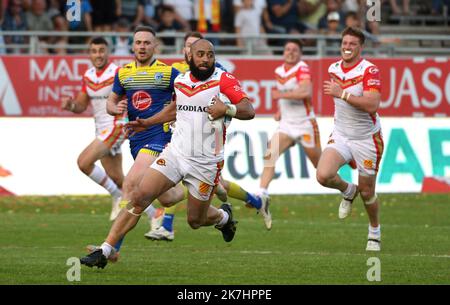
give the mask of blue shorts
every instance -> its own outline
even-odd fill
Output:
[[[152,137],[148,140],[144,141],[130,141],[130,150],[134,160],[137,156],[141,150],[146,153],[148,153],[157,157],[164,149],[171,139],[171,135],[170,131],[169,133],[161,133]]]

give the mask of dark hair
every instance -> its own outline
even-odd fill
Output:
[[[345,20],[350,17],[355,19],[359,20],[359,17],[357,13],[353,11],[349,11],[345,16]]]
[[[302,50],[303,44],[300,40],[294,39],[290,39],[286,41],[284,45],[285,46],[289,43],[293,43],[297,45],[299,48],[301,52]]]
[[[204,36],[199,32],[188,32],[184,37],[184,42],[186,42],[188,38],[193,37],[199,38],[200,39],[204,39]]]
[[[154,29],[151,27],[147,26],[144,26],[140,25],[142,26],[137,26],[134,32],[134,34],[135,34],[139,32],[147,32],[152,33],[156,38],[156,33]]]
[[[106,39],[102,37],[98,36],[99,37],[95,37],[90,40],[89,45],[95,44],[96,45],[103,44],[107,46],[108,46],[108,43]]]
[[[173,7],[174,6],[168,5],[164,5],[164,4],[160,6],[160,12],[161,14],[167,12],[175,13],[175,11]]]
[[[347,27],[342,33],[341,37],[343,38],[344,36],[348,35],[356,37],[359,39],[361,45],[363,45],[365,41],[365,36],[362,31],[357,28],[353,27]]]

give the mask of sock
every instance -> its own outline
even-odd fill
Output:
[[[217,210],[222,213],[223,217],[222,218],[217,224],[218,227],[222,227],[227,223],[229,218],[229,214],[223,210],[221,209]]]
[[[144,211],[147,215],[150,220],[154,215],[156,213],[156,209],[154,208],[152,204],[150,204]]]
[[[269,195],[268,189],[264,188],[260,188],[259,190],[259,194],[266,196],[270,196]]]
[[[175,215],[173,214],[168,214],[166,210],[164,216],[162,223],[162,225],[167,231],[172,232],[173,230],[173,223]]]
[[[247,197],[245,201],[245,202],[249,204],[253,207],[259,210],[262,206],[262,202],[261,198],[257,197],[252,194],[248,192],[246,192]]]
[[[229,191],[228,189],[227,195],[231,197],[242,201],[246,201],[247,199],[247,192],[241,188],[238,184],[235,183],[230,181],[229,184]]]
[[[347,189],[343,192],[342,193],[345,198],[349,198],[354,194],[355,186],[354,184],[350,183],[348,183]]]
[[[105,241],[101,246],[102,252],[105,257],[108,258],[111,252],[113,247],[107,243]]]
[[[117,252],[119,252],[123,242],[124,238],[123,236],[115,245],[114,247]]]
[[[378,227],[373,227],[369,224],[368,228],[369,234],[369,236],[380,238],[381,234],[381,226],[379,223]]]
[[[105,171],[96,165],[94,165],[94,169],[92,171],[89,175],[89,176],[92,180],[106,189],[112,196],[116,198],[120,196],[121,196],[121,191],[113,181],[113,180],[108,177]]]

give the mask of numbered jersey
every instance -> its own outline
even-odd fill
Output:
[[[281,113],[281,120],[290,124],[300,124],[305,121],[315,117],[310,98],[307,98],[302,100],[288,99],[283,98],[279,100],[279,106]],[[311,79],[309,68],[305,62],[301,61],[289,69],[286,69],[284,64],[275,69],[275,75],[277,83],[277,89],[282,92],[291,91],[298,88],[300,82]]]
[[[180,74],[175,80],[175,88],[177,109],[176,120],[176,128],[169,147],[177,153],[187,159],[194,160],[200,163],[215,163],[223,160],[223,145],[225,141],[226,129],[224,124],[218,128],[212,124],[208,117],[207,109],[209,103],[213,97],[221,93],[227,96],[231,103],[236,104],[248,96],[243,91],[238,81],[233,75],[222,70],[216,67],[211,77],[204,81],[196,80],[189,71],[184,74]]]
[[[340,87],[354,96],[362,96],[364,91],[369,91],[380,92],[381,84],[379,70],[374,64],[362,58],[359,62],[352,67],[344,68],[342,60],[334,63],[328,69],[329,75],[331,79],[340,85]],[[374,113],[370,114],[355,107],[340,98],[334,98],[335,108],[335,130],[349,139],[361,139],[374,134],[378,132],[381,128],[378,114]]]

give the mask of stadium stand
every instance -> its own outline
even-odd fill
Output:
[[[354,14],[370,38],[365,52],[378,56],[450,55],[450,18],[448,14],[449,0],[409,0],[406,13],[399,0],[395,9],[391,3],[395,0],[381,1],[381,23],[366,22],[367,7],[363,5],[366,1],[354,0],[321,0],[285,1],[286,9],[272,1],[254,0],[247,1],[233,0],[222,1],[214,0],[201,2],[206,4],[203,10],[198,8],[199,1],[182,1],[183,10],[174,5],[175,1],[129,0],[114,1],[110,14],[101,14],[102,1],[96,1],[94,6],[87,0],[81,1],[80,21],[68,21],[67,16],[74,13],[66,0],[1,0],[0,5],[0,54],[77,54],[84,53],[86,40],[102,31],[102,35],[116,42],[118,36],[116,29],[121,20],[128,20],[131,29],[126,35],[131,38],[133,28],[139,24],[146,24],[162,30],[157,34],[161,39],[161,53],[166,54],[181,54],[184,33],[189,30],[198,30],[206,32],[206,37],[215,42],[218,55],[267,55],[278,54],[281,50],[280,41],[295,37],[305,40],[305,54],[315,56],[334,55],[330,52],[339,36],[327,29],[332,22],[338,22],[337,32],[345,26],[345,19],[348,14]],[[248,12],[261,18],[260,26],[264,31],[243,31],[235,32],[234,23],[235,16]],[[168,11],[172,14],[170,24],[165,19]],[[240,22],[240,28],[244,29],[252,27]],[[242,4],[249,1],[251,9]],[[304,3],[315,3],[305,7]],[[182,11],[191,10],[188,14]]]

